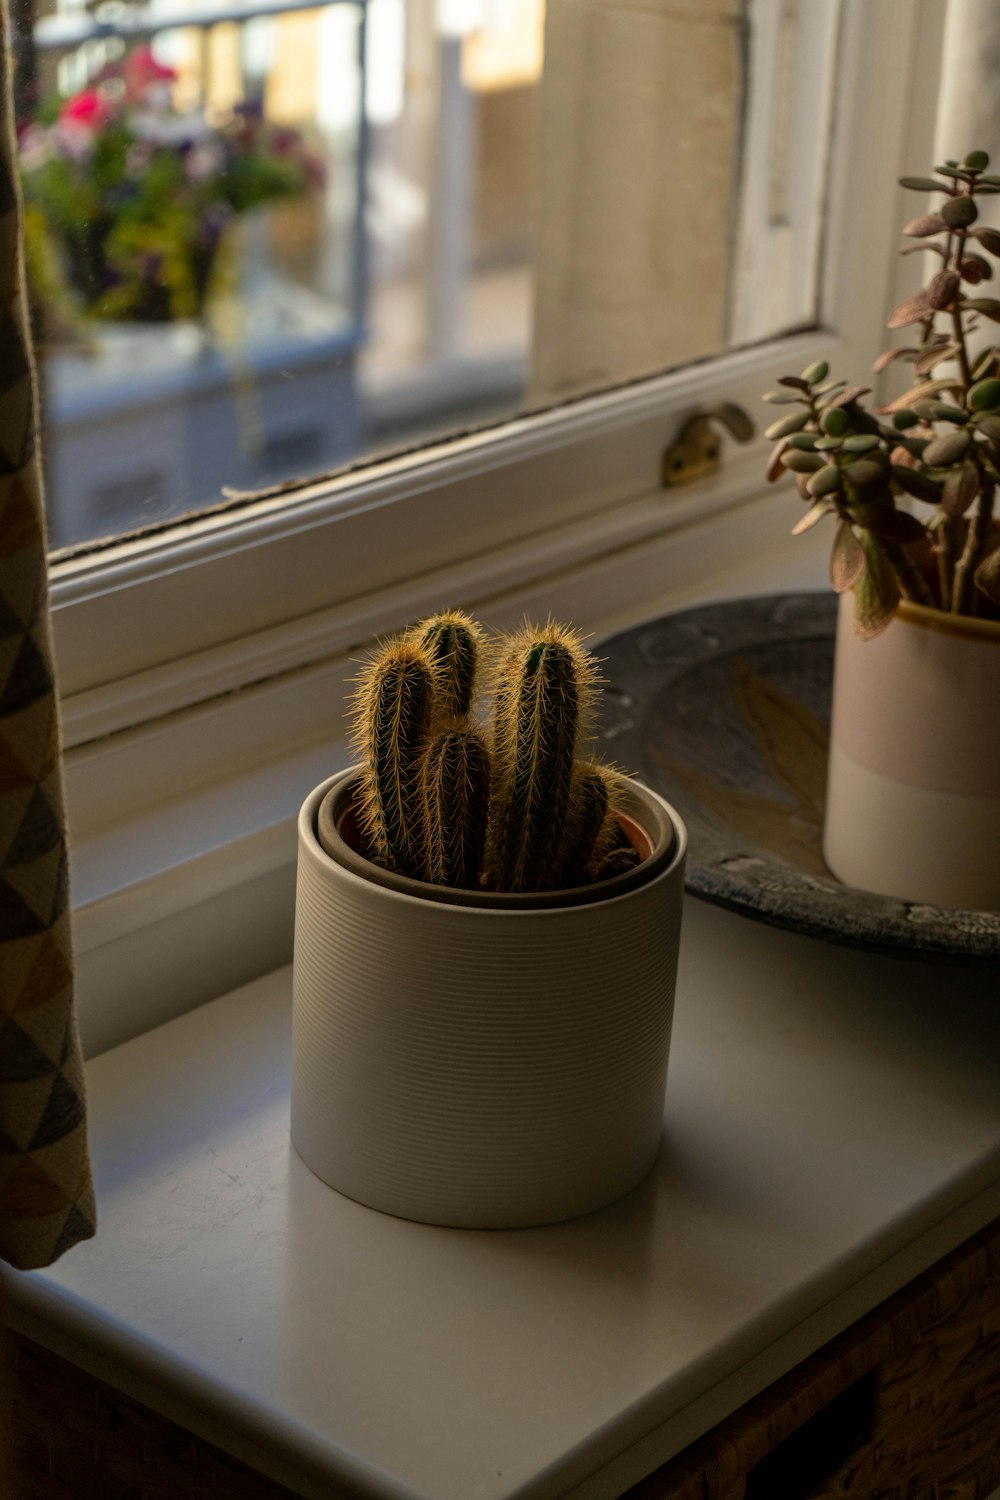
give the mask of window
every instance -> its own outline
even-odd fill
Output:
[[[321,0],[174,0],[80,9],[75,0],[56,0],[57,10],[39,18],[17,72],[28,255],[43,379],[51,545],[59,550],[148,527],[262,489],[499,416],[514,416],[815,322],[829,133],[841,5],[739,0],[645,10],[553,0]]]
[[[726,398],[756,413],[760,391],[780,369],[828,356],[844,373],[866,369],[879,346],[878,310],[888,303],[898,214],[887,188],[899,170],[919,168],[930,148],[941,7],[878,0],[755,6],[780,37],[782,19],[797,15],[808,45],[791,72],[760,35],[751,62],[768,81],[751,156],[741,168],[752,189],[731,232],[740,268],[726,313],[741,339],[758,340],[760,308],[769,298],[785,328],[805,320],[809,327],[594,394],[576,394],[567,402],[327,480],[233,506],[169,529],[54,563],[55,630],[64,698],[85,1028],[94,1047],[138,1027],[123,969],[142,942],[160,955],[159,977],[145,987],[152,1020],[176,1006],[178,964],[188,965],[183,989],[189,1004],[287,955],[294,850],[293,813],[304,792],[337,764],[340,711],[352,655],[375,635],[446,601],[468,604],[498,624],[540,608],[600,631],[641,618],[683,597],[688,572],[698,586],[768,549],[787,528],[780,502],[760,501],[760,450],[729,452],[720,474],[692,491],[659,489],[659,461],[683,414]],[[836,43],[838,61],[827,151],[788,171],[823,205],[826,231],[821,259],[800,255],[817,218],[779,190],[784,170],[772,150],[801,150],[800,111],[818,108],[817,80],[833,77],[824,52]],[[813,302],[821,309],[811,320],[789,311]],[[864,235],[857,233],[855,204],[866,203]],[[617,376],[644,374],[641,360]],[[697,286],[697,262],[683,285]]]

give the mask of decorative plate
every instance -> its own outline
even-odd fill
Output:
[[[821,851],[836,615],[836,596],[822,592],[743,599],[695,608],[628,630],[597,647],[605,680],[600,731],[607,756],[663,794],[678,809],[690,832],[686,886],[693,894],[753,918],[817,938],[863,948],[961,964],[1000,964],[1000,913],[957,910],[884,897],[843,885],[827,870]]]

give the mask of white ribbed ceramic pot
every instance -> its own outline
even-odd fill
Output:
[[[853,630],[853,598],[844,595],[838,621],[824,846],[825,860],[837,878],[854,887],[910,901],[979,910],[1000,910],[1000,622],[953,616],[904,601],[887,629],[871,641],[860,641]]]
[[[408,891],[396,890],[329,856],[316,838],[317,813],[326,794],[336,788],[335,807],[349,804],[353,770],[322,784],[307,800],[300,815],[293,1004],[292,1141],[315,1175],[355,1200],[404,1218],[460,1227],[523,1227],[575,1217],[605,1205],[632,1189],[650,1170],[659,1150],[681,918],[686,834],[675,812],[653,792],[629,782],[626,807],[653,837],[652,854],[615,894],[578,904],[493,907],[454,904],[437,888],[410,881]]]

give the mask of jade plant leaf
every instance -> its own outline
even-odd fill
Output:
[[[943,268],[933,276],[926,289],[927,299],[933,309],[940,310],[948,308],[954,301],[960,290],[961,278],[958,272],[949,268]]]
[[[880,373],[896,360],[913,358],[917,356],[918,350],[910,345],[885,350],[878,356],[873,365],[874,373]]]
[[[988,227],[979,226],[969,232],[993,255],[1000,256],[1000,232]]]
[[[939,503],[941,498],[941,486],[920,470],[893,463],[892,476],[895,482],[908,494],[922,501],[935,505]]]
[[[842,593],[853,587],[857,581],[865,565],[865,553],[848,520],[841,520],[836,530],[830,563],[830,582],[836,592]]]
[[[992,298],[965,299],[962,305],[964,310],[980,312],[990,320],[1000,322],[1000,300]]]
[[[769,482],[775,482],[785,471],[785,464],[783,460],[788,444],[788,439],[781,439],[776,444],[771,452],[766,472],[766,477]]]
[[[975,574],[975,582],[978,589],[994,603],[1000,605],[1000,547],[988,555],[979,566]]]
[[[952,516],[963,516],[978,494],[981,487],[979,471],[974,463],[966,462],[950,472],[943,482],[941,503],[946,513]]]
[[[978,217],[978,209],[973,197],[964,195],[948,198],[941,207],[940,213],[947,226],[952,229],[959,228],[966,228],[975,222]]]
[[[897,179],[898,185],[911,190],[924,192],[939,191],[948,191],[947,185],[933,178],[918,176],[902,176]]]
[[[968,404],[973,411],[990,411],[1000,406],[1000,379],[991,377],[979,381],[971,387],[968,393]]]
[[[954,378],[943,377],[920,383],[885,405],[878,408],[881,413],[891,413],[915,406],[920,402],[949,390],[955,390],[959,383]]]
[[[949,467],[963,460],[969,449],[972,440],[969,432],[964,430],[946,433],[930,442],[922,455],[924,463],[932,467]]]
[[[806,514],[796,524],[792,529],[792,535],[800,535],[810,529],[834,509],[833,505],[829,501],[819,500],[814,503]]]
[[[829,464],[820,469],[808,483],[809,494],[817,498],[823,497],[839,491],[841,487],[841,476],[839,468],[833,464]]]
[[[974,253],[969,253],[961,260],[959,268],[962,278],[972,284],[977,284],[981,281],[991,279],[993,275],[993,269],[989,262],[982,257]]]
[[[797,474],[810,475],[818,472],[826,466],[826,461],[820,453],[810,453],[795,449],[790,449],[783,454],[782,459],[783,466]]]
[[[864,553],[864,567],[854,586],[855,606],[855,631],[863,639],[871,639],[881,633],[891,622],[901,597],[894,573],[881,543],[867,530],[862,532],[861,543]]]
[[[903,228],[903,234],[909,237],[918,238],[925,238],[946,230],[947,226],[940,214],[927,214],[910,221]]]
[[[895,307],[886,320],[886,326],[890,328],[900,328],[925,321],[936,311],[926,289],[922,289]]]

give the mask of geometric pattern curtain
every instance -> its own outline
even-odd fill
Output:
[[[48,607],[44,515],[37,433],[37,393],[28,326],[11,83],[11,19],[5,2],[0,4],[3,52],[0,134],[0,1257],[22,1270],[50,1264],[71,1246],[95,1233],[95,1213],[88,1155],[82,1062],[74,1015],[70,916],[59,724]]]

